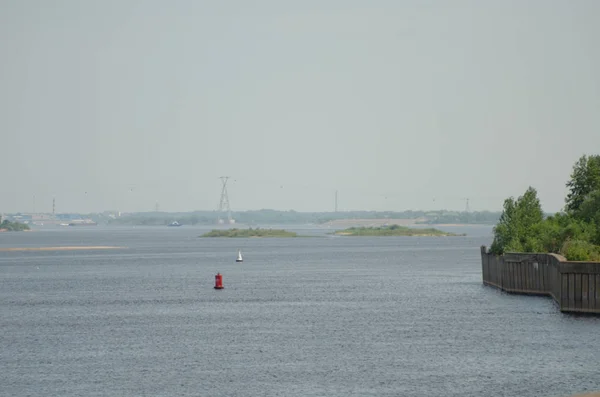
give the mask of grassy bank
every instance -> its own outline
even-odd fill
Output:
[[[280,229],[258,229],[260,228],[252,229],[253,228],[246,229],[242,229],[232,228],[234,229],[217,230],[213,229],[213,230],[202,235],[199,237],[217,237],[240,238],[246,238],[255,237],[259,238],[274,237],[298,237],[297,233],[284,230]]]
[[[463,234],[457,234],[445,232],[434,228],[412,228],[395,225],[380,227],[353,227],[332,233],[336,235],[353,236],[463,236]]]

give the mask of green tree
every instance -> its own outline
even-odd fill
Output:
[[[600,220],[600,189],[591,192],[587,195],[581,204],[577,213],[577,217],[587,222],[596,221]]]
[[[557,214],[553,216],[550,216],[543,221],[537,224],[534,228],[532,237],[530,239],[532,252],[552,252],[556,253],[560,252],[564,242],[561,223],[563,220],[564,214]]]
[[[532,252],[540,249],[543,244],[539,237],[539,233],[540,224],[543,220],[543,212],[536,191],[533,187],[529,187],[524,194],[515,201],[512,197],[505,200],[504,205],[504,209],[500,217],[499,223],[494,228],[494,240],[490,248],[492,253],[499,254],[510,251],[515,252]]]
[[[505,199],[503,206],[503,210],[498,223],[493,229],[494,237],[490,250],[493,253],[499,255],[505,253],[505,248],[511,245],[511,241],[516,237],[516,205],[514,199],[512,197]]]
[[[494,239],[490,251],[498,255],[507,252],[552,252],[564,255],[568,260],[583,261],[600,261],[600,155],[581,157],[574,166],[571,179],[567,184],[570,190],[566,199],[566,211],[544,218],[536,191],[531,187],[516,201],[512,198],[505,200],[503,213],[494,229]]]
[[[593,231],[593,235],[590,241],[594,244],[600,245],[600,190],[596,190],[592,192],[585,198],[580,207],[577,214],[577,218],[590,225],[590,227]]]
[[[565,208],[567,212],[574,213],[578,211],[588,195],[592,192],[600,189],[600,155],[594,155],[588,156],[584,155],[574,165],[570,180],[565,184],[569,188],[569,192],[566,198],[566,204]]]

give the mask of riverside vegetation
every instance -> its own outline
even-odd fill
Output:
[[[574,164],[570,178],[566,185],[569,190],[565,200],[564,210],[550,216],[544,216],[536,191],[533,187],[529,187],[524,194],[516,199],[510,197],[504,201],[504,209],[497,224],[494,228],[494,239],[489,252],[499,255],[508,252],[532,252],[561,254],[571,261],[600,261],[600,155],[584,155]]]
[[[459,236],[459,234],[444,232],[440,230],[432,228],[412,228],[396,225],[389,225],[391,226],[377,227],[353,227],[338,231],[333,232],[332,234],[350,236]]]
[[[11,222],[7,220],[5,220],[0,222],[0,231],[23,231],[30,230],[29,226],[25,224],[17,222]]]
[[[297,233],[284,230],[280,229],[264,229],[256,228],[240,229],[235,228],[231,229],[218,230],[214,229],[213,230],[202,235],[199,237],[220,237],[239,238],[258,237],[262,238],[267,237],[298,237]]]

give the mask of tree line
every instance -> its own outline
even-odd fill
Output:
[[[500,255],[506,252],[525,252],[558,253],[573,261],[600,261],[600,155],[584,155],[574,164],[570,178],[566,184],[568,190],[563,211],[545,217],[536,190],[530,186],[523,195],[515,200],[512,196],[504,201],[503,211],[497,224],[494,228],[494,239],[489,252]]]
[[[0,216],[0,230],[4,231],[21,231],[30,230],[29,226],[25,224],[16,222],[11,222],[7,220],[2,220]]]

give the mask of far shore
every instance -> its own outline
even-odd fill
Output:
[[[492,224],[486,224],[474,223],[470,224],[454,223],[419,223],[425,220],[423,218],[409,219],[391,219],[387,218],[373,219],[368,219],[339,219],[330,221],[320,224],[321,227],[337,227],[341,228],[356,227],[376,227],[396,225],[400,226],[417,227],[463,227],[486,226],[495,226]]]
[[[56,247],[12,247],[4,248],[0,247],[0,252],[28,251],[64,251],[87,250],[102,250],[119,249],[123,249],[127,247],[111,246],[58,246]]]
[[[447,227],[465,227],[484,226],[495,226],[491,224],[418,224],[419,226],[426,225],[430,226]]]

